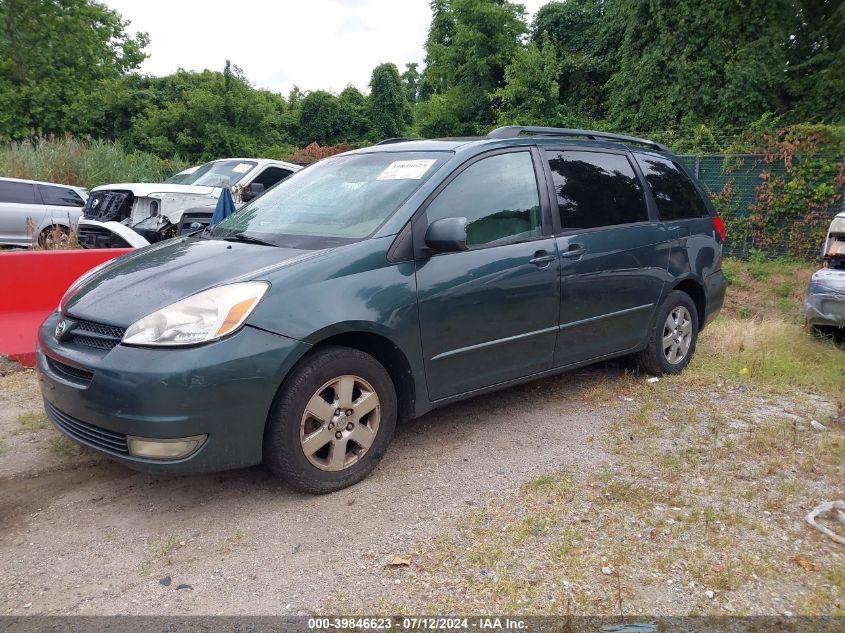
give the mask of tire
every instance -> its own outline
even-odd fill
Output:
[[[641,370],[654,375],[679,374],[689,364],[696,347],[699,329],[699,320],[697,308],[689,295],[681,291],[674,290],[667,296],[658,309],[654,325],[647,345],[636,357]],[[681,319],[681,327],[670,329],[679,315]],[[664,346],[664,336],[667,344]]]
[[[69,234],[68,228],[61,225],[50,225],[41,231],[38,238],[38,245],[44,249],[50,250],[55,248],[57,239],[61,242],[66,242]]]
[[[333,492],[355,484],[371,473],[380,461],[394,433],[397,415],[397,403],[394,385],[385,368],[372,356],[352,348],[333,346],[318,349],[295,367],[280,389],[270,413],[264,439],[264,461],[273,473],[300,491],[317,494]]]

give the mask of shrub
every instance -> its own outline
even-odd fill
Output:
[[[47,181],[91,188],[99,185],[120,182],[160,182],[189,165],[177,157],[169,160],[163,160],[149,153],[127,151],[119,141],[79,140],[69,135],[61,138],[52,137],[31,142],[12,143],[0,149],[0,174],[7,177]]]

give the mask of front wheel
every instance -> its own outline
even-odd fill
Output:
[[[654,326],[647,346],[637,357],[638,365],[645,371],[656,375],[669,374],[678,374],[689,364],[697,342],[699,327],[697,308],[689,295],[681,291],[675,290],[668,295],[658,310]]]
[[[396,395],[392,380],[382,365],[373,357],[356,349],[343,347],[328,347],[318,350],[293,370],[280,391],[269,417],[264,443],[264,460],[268,467],[278,476],[299,490],[312,493],[329,493],[360,482],[378,465],[393,435],[397,412]]]

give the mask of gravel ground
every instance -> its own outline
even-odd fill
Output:
[[[40,405],[33,371],[16,372],[0,377],[0,543],[0,614],[281,614],[310,612],[357,587],[372,591],[396,582],[384,569],[391,558],[451,529],[467,513],[515,490],[535,476],[566,466],[583,473],[601,468],[607,457],[597,440],[610,418],[590,405],[590,395],[597,385],[619,379],[620,368],[613,365],[522,386],[446,408],[398,428],[395,440],[379,468],[363,483],[330,496],[312,497],[293,493],[261,467],[209,476],[186,478],[161,478],[133,472],[64,441],[53,428],[26,429],[20,420],[36,418]]]

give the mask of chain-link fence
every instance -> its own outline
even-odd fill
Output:
[[[771,235],[760,237],[759,219],[771,205],[783,204],[782,199],[771,196],[766,186],[778,179],[782,184],[782,190],[789,191],[807,187],[808,173],[797,174],[788,171],[783,161],[767,162],[765,155],[683,155],[678,157],[698,178],[711,196],[718,211],[726,220],[730,228],[726,245],[726,252],[744,258],[757,249],[771,256],[798,256],[815,257],[813,248],[820,249],[823,230],[835,214],[842,209],[841,191],[830,196],[834,201],[823,206],[809,221],[807,217],[819,200],[812,195],[808,195],[805,213],[793,198],[790,202],[794,208],[778,214],[778,220],[769,223]],[[829,184],[832,188],[842,188],[835,173],[826,166],[841,163],[842,157],[830,155],[813,158],[824,162],[825,168],[808,171],[814,186]],[[796,238],[806,243],[800,250],[795,247]]]

